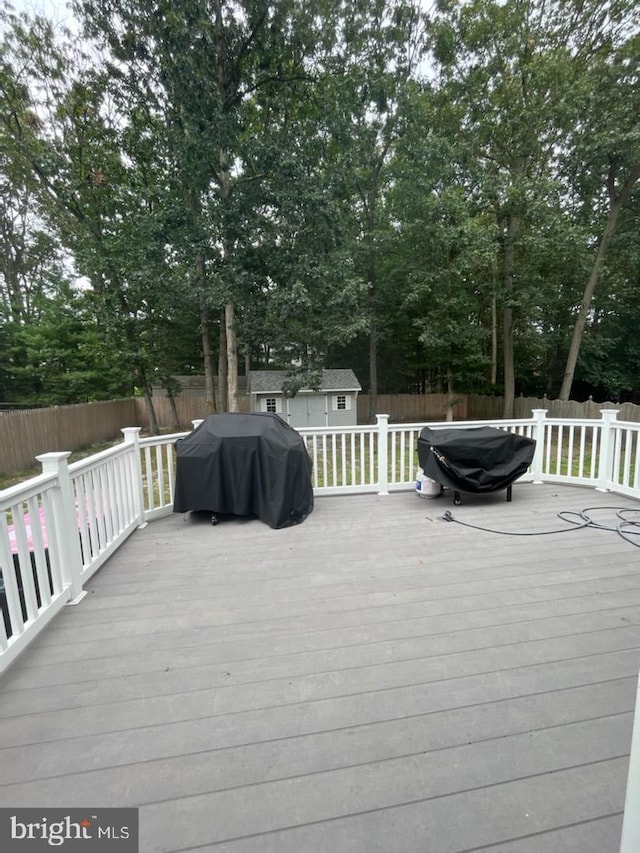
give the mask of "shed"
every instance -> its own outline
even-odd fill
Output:
[[[321,372],[321,382],[317,389],[301,388],[294,397],[287,397],[283,390],[283,385],[288,373],[283,370],[266,370],[250,371],[248,378],[248,392],[250,396],[250,411],[255,412],[273,412],[279,415],[293,428],[357,425],[357,394],[362,389],[352,369],[326,369]]]

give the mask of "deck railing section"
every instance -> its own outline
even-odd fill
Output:
[[[136,455],[140,466],[140,483],[144,520],[150,521],[171,511],[174,498],[175,472],[175,441],[189,434],[186,432],[140,439],[136,434],[133,438],[138,451]],[[200,422],[196,421],[193,426]]]
[[[59,548],[63,508],[59,496],[59,480],[55,474],[43,474],[25,483],[3,491],[0,497],[0,564],[2,571],[0,629],[0,672],[7,667],[15,658],[37,635],[70,598],[70,585],[63,576],[63,565]]]
[[[123,443],[69,466],[67,453],[51,453],[38,457],[44,473],[26,482],[0,492],[0,673],[66,603],[78,603],[89,578],[137,527],[172,510],[175,476],[175,442],[188,432],[140,439],[138,427],[123,430]],[[537,439],[536,452],[531,466],[522,479],[537,482],[562,482],[590,486],[640,498],[640,424],[618,421],[616,410],[603,410],[600,420],[568,420],[548,418],[545,410],[534,410],[532,418],[483,422],[432,423],[432,427],[463,428],[488,425]],[[418,466],[417,441],[424,424],[389,424],[388,415],[378,415],[374,425],[300,430],[313,464],[313,490],[319,495],[375,492],[381,494],[414,487]]]
[[[390,425],[384,420],[385,416],[378,416],[378,447],[382,446],[386,439],[386,449],[387,463],[379,466],[378,476],[380,487],[380,493],[406,489],[415,483],[419,465],[418,456],[418,439],[421,431],[425,425],[421,423],[412,424]],[[433,422],[428,425],[433,428],[462,429],[485,426],[490,426],[528,437],[535,437],[544,431],[544,413],[541,418],[522,420],[508,420],[460,422]],[[538,479],[533,476],[534,464],[523,479]]]
[[[613,448],[611,453],[613,462],[611,470],[611,476],[605,487],[617,493],[638,497],[640,493],[640,430],[637,424],[629,422],[613,422],[611,426]]]
[[[378,487],[378,481],[376,461],[377,427],[359,427],[309,428],[299,430],[303,438],[312,463],[312,482],[314,490],[317,494],[338,494],[376,492]]]
[[[125,440],[122,444],[69,466],[69,476],[75,513],[76,538],[80,547],[80,578],[83,585],[102,564],[138,526],[143,520],[143,505],[140,492],[140,476],[137,464],[136,441],[140,428],[128,428],[125,432]]]

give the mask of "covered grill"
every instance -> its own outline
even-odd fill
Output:
[[[191,433],[176,443],[177,463],[173,512],[206,511],[213,513],[214,524],[218,515],[256,516],[273,528],[281,528],[302,522],[313,510],[312,465],[302,437],[279,417],[270,413],[224,413],[210,416]]]
[[[425,475],[443,486],[454,490],[454,503],[460,503],[460,493],[482,493],[507,489],[507,500],[511,500],[511,487],[514,481],[524,474],[532,463],[536,444],[535,440],[491,427],[455,428],[436,428],[424,427],[418,439],[418,451],[419,463]]]

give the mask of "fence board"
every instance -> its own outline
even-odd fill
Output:
[[[170,402],[167,397],[153,397],[153,404],[158,424],[161,429],[169,428],[171,429],[190,428],[193,420],[205,418],[209,413],[207,409],[205,397],[203,391],[199,394],[194,393],[194,389],[190,389],[187,395],[181,394],[175,398],[179,424],[175,424],[175,418],[171,408]],[[148,425],[148,419],[144,400],[136,399],[138,420],[135,425]],[[249,412],[249,400],[248,396],[238,395],[238,408],[240,412]]]
[[[53,451],[74,450],[119,436],[120,428],[137,424],[136,406],[133,398],[128,399],[37,409],[3,412],[0,418],[0,472],[7,474],[18,472],[34,465],[36,455]]]
[[[377,395],[377,413],[384,413],[389,414],[391,422],[399,423],[404,422],[437,421],[446,419],[449,406],[449,394],[436,394],[416,395],[405,394],[401,395]],[[466,420],[469,416],[467,412],[468,404],[468,395],[456,395],[454,399],[453,414],[453,420]],[[367,423],[369,415],[370,396],[365,394],[358,394],[358,423]]]
[[[593,419],[599,418],[601,411],[608,409],[615,409],[619,411],[618,419],[622,421],[640,422],[640,406],[631,403],[617,404],[611,402],[595,403],[592,399],[582,402],[553,400],[546,398],[516,397],[514,405],[514,418],[529,418],[533,409],[546,409],[549,417],[579,420],[584,418]],[[468,394],[468,420],[488,420],[502,418],[503,398],[490,396]]]

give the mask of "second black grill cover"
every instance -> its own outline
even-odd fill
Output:
[[[270,413],[224,413],[210,416],[191,433],[176,443],[177,462],[173,512],[204,510],[214,513],[258,517],[274,529],[302,522],[313,509],[312,466],[302,437],[279,417]]]
[[[535,449],[535,440],[491,427],[437,429],[424,427],[417,441],[419,462],[426,476],[447,487],[466,492],[475,493],[489,492],[506,488],[526,471],[532,462]]]

